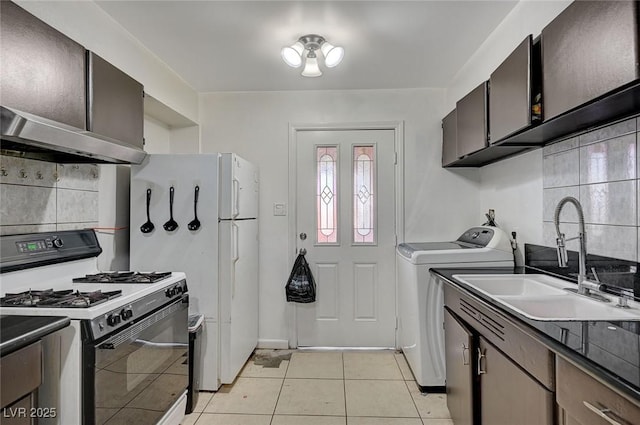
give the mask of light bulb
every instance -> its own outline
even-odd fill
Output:
[[[301,75],[305,77],[318,77],[322,75],[322,73],[319,67],[316,55],[311,52],[307,56],[306,63]]]
[[[325,65],[330,68],[335,66],[339,64],[342,60],[344,56],[344,48],[335,46],[325,41],[321,46],[321,50],[325,58]]]
[[[281,51],[281,55],[285,63],[290,66],[296,68],[300,67],[302,63],[302,53],[304,50],[304,45],[299,41],[293,44],[294,45],[284,47]]]

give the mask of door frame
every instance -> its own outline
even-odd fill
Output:
[[[394,130],[394,148],[396,155],[396,166],[394,171],[395,181],[395,228],[396,244],[404,239],[404,121],[383,121],[381,122],[322,123],[317,124],[309,123],[289,123],[288,176],[288,240],[289,264],[293,264],[298,253],[296,248],[297,242],[296,226],[297,220],[297,153],[298,133],[306,131],[334,131],[357,130]],[[288,303],[287,309],[289,318],[288,335],[290,348],[298,348],[297,329],[297,317],[295,303]],[[396,304],[395,309],[397,318],[397,281],[394,282],[396,295]]]

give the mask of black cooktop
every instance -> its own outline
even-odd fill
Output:
[[[154,272],[146,273],[128,271],[124,272],[107,272],[88,275],[73,279],[73,282],[86,283],[154,283],[167,278],[171,276],[171,272]]]
[[[0,306],[5,307],[35,307],[58,308],[88,308],[106,301],[121,295],[122,291],[118,290],[114,291],[104,291],[82,292],[74,290],[56,290],[49,289],[45,290],[31,290],[13,294],[7,293],[4,297],[0,298]]]

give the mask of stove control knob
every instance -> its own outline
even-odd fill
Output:
[[[165,292],[165,294],[167,298],[171,298],[171,297],[175,296],[176,292],[175,293],[175,288],[168,288]]]
[[[131,318],[133,316],[133,312],[131,308],[126,308],[121,310],[120,315],[121,319],[124,321]]]
[[[121,319],[119,315],[117,314],[112,314],[107,317],[107,324],[110,326],[114,326],[118,325],[121,321]]]
[[[58,238],[54,238],[52,241],[54,247],[57,248],[62,248],[64,244],[63,240]]]
[[[176,286],[176,289],[175,287],[177,294],[181,294],[183,291],[183,290],[181,286]]]

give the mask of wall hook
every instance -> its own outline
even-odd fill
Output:
[[[21,169],[19,172],[20,177],[23,179],[29,178],[28,177],[28,175],[24,169]]]
[[[6,168],[1,168],[0,171],[0,175],[4,177],[8,176],[8,174],[6,170],[4,169]]]
[[[40,172],[42,171],[37,171],[36,174],[36,179],[39,180],[43,180],[44,178],[42,173]]]

